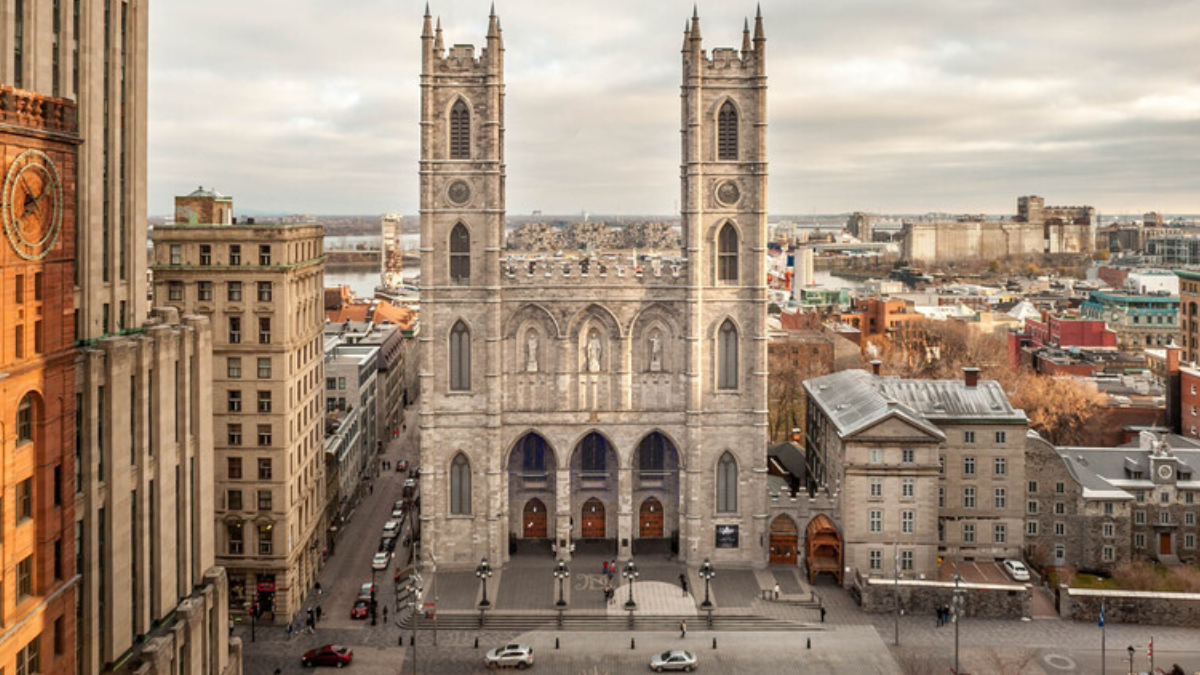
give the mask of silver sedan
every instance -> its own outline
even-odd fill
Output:
[[[662,672],[668,670],[681,670],[687,672],[694,670],[697,666],[697,659],[695,654],[681,650],[672,650],[657,655],[652,658],[650,662],[650,668],[656,672]]]

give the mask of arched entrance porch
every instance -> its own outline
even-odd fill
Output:
[[[818,574],[825,573],[833,574],[839,586],[843,584],[843,549],[841,536],[833,522],[825,514],[818,514],[806,526],[806,545],[807,553],[806,560],[810,585],[814,583]]]
[[[509,524],[510,554],[525,552],[544,554],[548,552],[554,533],[556,494],[555,480],[557,465],[555,453],[542,436],[533,431],[522,436],[514,445],[509,455],[507,465],[509,500]]]
[[[798,527],[793,519],[787,515],[781,514],[772,521],[769,532],[769,549],[770,555],[769,560],[770,564],[789,565],[796,565],[798,558]]]
[[[595,431],[585,436],[574,448],[570,460],[570,473],[571,511],[573,515],[572,538],[581,541],[579,552],[593,552],[603,555],[608,555],[615,551],[618,527],[616,515],[618,511],[618,456],[607,438]]]
[[[664,553],[678,553],[679,509],[679,456],[673,442],[663,434],[656,431],[645,436],[638,444],[633,459],[633,503],[638,519],[635,529],[634,554]]]

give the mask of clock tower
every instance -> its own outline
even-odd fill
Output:
[[[0,241],[0,310],[3,322],[0,344],[0,482],[5,495],[10,495],[0,529],[0,586],[14,594],[18,602],[5,607],[6,632],[0,639],[0,670],[16,672],[16,655],[45,634],[44,644],[75,644],[75,586],[69,582],[75,575],[74,489],[75,406],[74,247],[76,151],[79,143],[74,102],[0,85],[0,221],[5,235]],[[74,672],[74,650],[68,649],[57,659],[71,659],[55,666],[55,672]]]

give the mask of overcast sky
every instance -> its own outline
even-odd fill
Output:
[[[1042,194],[1049,204],[1091,204],[1107,214],[1157,209],[1170,213],[1200,213],[1200,0],[763,0],[768,42],[770,209],[773,213],[835,213],[847,211],[1013,213],[1019,194]],[[204,2],[156,2],[151,7],[150,92],[150,213],[170,213],[173,198],[202,184],[233,195],[238,208],[320,214],[417,212],[421,0],[208,0]],[[508,212],[673,213],[678,195],[680,47],[691,0],[502,0],[497,3],[506,46]],[[435,0],[430,9],[442,18],[446,43],[484,44],[489,0]],[[755,11],[751,0],[700,2],[705,48],[740,46],[743,17]]]

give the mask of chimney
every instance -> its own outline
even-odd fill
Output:
[[[799,444],[801,437],[800,428],[793,428],[791,431],[791,438],[792,442]]]
[[[882,363],[880,359],[875,359],[870,362],[871,369],[873,374],[877,376],[881,375],[881,369]]]
[[[1165,348],[1166,358],[1164,380],[1166,403],[1166,425],[1172,433],[1181,434],[1183,425],[1182,396],[1182,375],[1180,365],[1180,349],[1172,343]]]
[[[974,388],[978,385],[980,370],[978,367],[964,367],[963,369],[965,387],[970,388]]]

